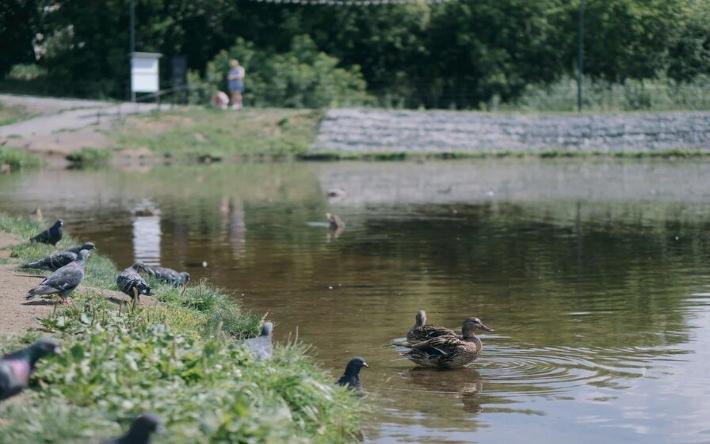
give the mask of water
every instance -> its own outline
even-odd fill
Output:
[[[710,353],[710,162],[655,162],[498,160],[468,162],[259,164],[161,168],[139,171],[43,171],[0,177],[0,209],[25,214],[40,206],[47,218],[62,216],[69,231],[82,240],[92,240],[122,268],[137,258],[191,272],[194,279],[205,278],[231,291],[249,309],[270,314],[279,340],[295,336],[314,346],[315,358],[337,378],[350,356],[363,355],[371,366],[361,374],[372,410],[364,423],[367,442],[710,442],[710,380],[707,369]],[[452,371],[418,370],[391,347],[391,340],[405,335],[420,308],[428,310],[429,322],[459,329],[464,318],[475,314],[497,332],[483,334],[484,352],[471,368]],[[348,225],[337,237],[322,224],[326,210],[340,215]],[[346,190],[345,197],[327,198],[324,192],[332,187]],[[152,210],[135,217],[134,208]]]

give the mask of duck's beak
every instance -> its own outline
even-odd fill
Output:
[[[489,332],[493,332],[495,331],[494,329],[489,327],[481,322],[480,324],[479,322],[479,327],[484,330]]]

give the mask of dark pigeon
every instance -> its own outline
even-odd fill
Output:
[[[59,343],[55,340],[51,338],[42,338],[29,347],[3,356],[0,360],[0,400],[6,399],[19,393],[27,387],[30,376],[38,360],[47,355],[57,353],[59,349]]]
[[[175,270],[170,268],[157,266],[150,266],[138,261],[133,267],[138,271],[146,273],[162,282],[175,286],[175,287],[184,286],[190,281],[190,274],[186,272],[178,272]]]
[[[358,391],[362,391],[362,387],[359,376],[361,368],[365,367],[369,367],[363,358],[359,357],[355,357],[349,361],[346,367],[345,372],[341,378],[337,382],[338,385],[345,386],[350,389]]]
[[[78,260],[58,269],[43,280],[38,286],[27,293],[26,299],[30,300],[39,295],[47,295],[58,294],[62,297],[62,301],[66,302],[70,293],[76,289],[83,279],[84,275],[86,259],[89,255],[89,250],[80,250]]]
[[[162,427],[162,419],[156,415],[147,413],[142,415],[135,419],[127,433],[121,437],[104,441],[100,444],[149,444],[151,440],[151,435]]]
[[[246,346],[253,355],[259,360],[267,360],[272,357],[273,349],[272,340],[273,324],[270,322],[265,322],[262,328],[261,335],[254,338],[248,339],[245,343]]]
[[[131,297],[134,307],[140,300],[140,295],[151,295],[151,289],[144,279],[136,270],[137,264],[134,265],[123,270],[118,276],[116,282],[118,287],[122,292]]]
[[[50,244],[54,246],[62,239],[63,235],[62,229],[63,221],[59,219],[49,228],[30,239],[31,242],[37,242],[41,243]]]
[[[45,269],[54,271],[79,259],[79,251],[83,249],[89,251],[94,249],[95,245],[91,242],[88,242],[80,246],[73,247],[63,251],[54,253],[49,256],[34,262],[27,263],[22,265],[21,268],[38,269]]]

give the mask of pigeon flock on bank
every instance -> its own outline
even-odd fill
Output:
[[[400,354],[420,366],[444,369],[463,367],[477,359],[482,350],[482,342],[475,334],[476,329],[495,331],[475,317],[467,318],[463,324],[461,335],[448,328],[426,324],[426,312],[420,309],[415,318],[415,325],[406,333],[406,351]],[[39,296],[49,297],[59,295],[61,304],[69,304],[69,297],[84,279],[86,262],[95,246],[91,241],[81,245],[53,253],[49,256],[20,266],[25,269],[47,270],[52,272],[36,287],[27,291],[26,300],[32,300]],[[44,357],[59,353],[61,348],[59,342],[52,338],[42,338],[24,349],[7,354],[0,359],[0,401],[18,394],[28,386],[30,377],[38,361]],[[151,266],[139,261],[119,273],[116,279],[118,289],[130,297],[133,310],[140,303],[140,295],[155,296],[142,274],[147,275],[163,283],[176,287],[186,287],[190,281],[190,274],[165,267]],[[154,414],[146,413],[136,418],[125,435],[102,442],[102,444],[149,444],[152,433],[160,430],[163,420]],[[256,360],[269,360],[273,354],[273,322],[265,321],[259,336],[244,341],[244,346]],[[370,367],[362,357],[355,357],[348,362],[342,375],[336,384],[361,393],[360,369]],[[31,242],[43,243],[55,246],[63,237],[63,222],[60,218],[51,227],[31,238]],[[336,215],[328,213],[326,217],[331,231],[342,232],[346,224]]]

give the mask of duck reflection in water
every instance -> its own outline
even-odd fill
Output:
[[[472,368],[463,368],[451,370],[446,370],[416,367],[409,370],[405,375],[415,385],[420,386],[419,390],[435,394],[440,394],[452,396],[461,399],[464,411],[472,413],[478,413],[482,411],[482,401],[481,394],[483,390],[483,386],[479,372]]]

